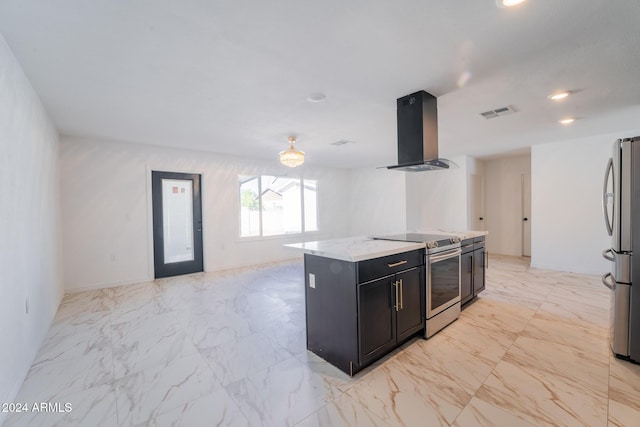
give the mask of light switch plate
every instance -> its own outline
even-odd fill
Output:
[[[310,288],[314,288],[316,287],[315,282],[315,274],[309,273],[309,284]]]

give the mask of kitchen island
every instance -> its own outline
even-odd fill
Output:
[[[352,375],[416,335],[429,337],[456,319],[460,311],[461,289],[469,290],[471,298],[464,294],[467,303],[484,288],[484,258],[484,232],[471,232],[455,233],[438,231],[430,235],[408,233],[397,236],[386,236],[381,240],[365,237],[309,242],[285,245],[304,252],[307,349],[311,351],[348,374]],[[463,267],[461,263],[461,240],[471,246]],[[466,267],[473,268],[473,254],[482,274],[466,275]],[[453,281],[452,270],[460,280]],[[426,241],[412,240],[427,237]],[[444,264],[444,259],[452,259]]]
[[[307,348],[351,376],[424,329],[424,291],[425,287],[424,264],[424,243],[384,241],[361,237],[286,245],[304,251]]]

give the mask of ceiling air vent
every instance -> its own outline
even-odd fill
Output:
[[[480,113],[480,115],[486,119],[488,119],[509,115],[514,113],[518,111],[513,106],[509,105],[509,106],[499,108]]]
[[[347,144],[351,144],[355,143],[355,141],[345,140],[344,139],[330,143],[330,145],[339,146],[341,146]]]

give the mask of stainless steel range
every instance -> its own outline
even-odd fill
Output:
[[[425,338],[430,337],[458,318],[461,310],[460,272],[460,257],[461,251],[460,238],[455,236],[415,233],[407,233],[395,235],[375,237],[377,239],[426,243],[426,251],[425,265],[426,273],[426,309]]]

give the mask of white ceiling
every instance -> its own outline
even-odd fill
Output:
[[[497,8],[494,0],[322,0],[232,0],[106,0],[0,0],[0,30],[18,59],[61,134],[127,141],[271,158],[287,146],[287,135],[296,135],[309,163],[337,167],[368,167],[396,163],[396,98],[423,89],[439,98],[440,155],[490,156],[541,143],[640,127],[640,0],[530,0],[513,9]],[[507,105],[514,105],[519,113],[486,121],[478,113]],[[577,92],[563,103],[552,103],[546,96],[559,88]],[[326,102],[312,104],[305,99],[313,92],[326,93]],[[556,121],[569,114],[579,118],[571,127],[562,127]],[[356,142],[337,147],[329,143],[344,139]],[[471,76],[461,88],[458,81],[463,72]]]

